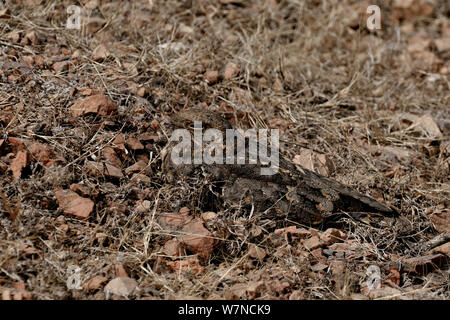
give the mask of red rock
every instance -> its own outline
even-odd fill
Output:
[[[323,252],[322,248],[319,247],[311,251],[311,254],[313,258],[313,260],[318,261],[322,261],[326,258],[323,256]]]
[[[110,114],[117,110],[117,106],[114,101],[104,95],[94,95],[84,98],[80,99],[73,105],[69,109],[73,115],[77,117],[86,115],[95,114],[101,116],[105,116]]]
[[[94,202],[91,200],[80,196],[74,192],[70,190],[60,190],[55,193],[56,198],[58,202],[59,206],[66,214],[73,215],[81,219],[85,219],[88,218],[94,207]]]
[[[226,65],[225,70],[223,76],[224,79],[228,80],[234,77],[239,73],[239,69],[237,65],[231,62],[230,62]]]
[[[141,160],[139,160],[139,161],[129,167],[125,169],[125,173],[128,174],[132,173],[141,172],[145,173],[146,170],[148,166],[147,167],[147,163]]]
[[[0,11],[0,19],[7,19],[11,16],[9,16],[10,13],[9,8],[5,8],[1,10]]]
[[[124,177],[120,168],[118,168],[108,163],[104,163],[92,161],[86,161],[85,165],[83,168],[84,171],[93,176],[105,176],[119,179]]]
[[[103,89],[96,90],[89,88],[82,88],[81,90],[80,88],[78,92],[82,95],[85,96],[99,95],[103,95],[105,94],[105,90]]]
[[[399,297],[402,295],[402,291],[398,289],[393,288],[389,287],[382,287],[382,288],[371,290],[367,292],[367,296],[371,299],[380,299],[386,297],[392,297],[391,300]]]
[[[117,277],[109,282],[105,287],[104,290],[108,298],[110,294],[112,294],[126,298],[130,295],[137,289],[138,285],[138,283],[133,279],[126,277]]]
[[[150,122],[151,127],[155,130],[158,130],[160,127],[160,125],[158,121],[154,119]]]
[[[217,216],[218,215],[214,212],[208,211],[210,212],[203,212],[201,215],[201,217],[204,222],[208,222],[214,220]]]
[[[126,271],[124,267],[121,263],[116,263],[114,264],[114,268],[115,276],[118,277],[128,277],[128,273]]]
[[[184,226],[182,230],[186,235],[181,238],[180,240],[185,246],[188,250],[202,258],[208,258],[211,254],[213,250],[215,244],[215,240],[210,232],[205,228],[200,220],[195,219]]]
[[[138,139],[141,141],[146,141],[144,142],[151,141],[158,142],[159,140],[159,136],[157,135],[146,132],[141,134],[140,134]]]
[[[133,181],[135,183],[146,184],[150,184],[151,180],[149,177],[144,174],[134,173],[130,180],[131,181]]]
[[[70,49],[66,48],[62,47],[64,48],[61,48],[61,53],[66,56],[70,56],[72,53]]]
[[[432,255],[422,256],[418,257],[410,258],[402,260],[403,266],[403,270],[407,272],[411,272],[419,274],[424,275],[444,265],[448,259],[444,255],[440,254],[434,254]]]
[[[186,255],[183,244],[176,238],[173,238],[165,243],[163,248],[162,250],[163,254],[164,254],[172,258],[178,257]]]
[[[54,71],[58,72],[62,72],[67,70],[69,66],[69,62],[67,61],[63,61],[59,62],[55,62],[52,67]]]
[[[415,19],[419,17],[429,17],[434,13],[435,9],[435,5],[431,2],[424,0],[394,0],[393,5],[392,3],[394,15],[395,19],[402,19],[411,20]]]
[[[137,92],[136,92],[138,96],[143,97],[148,94],[148,89],[145,87],[141,87],[139,88],[138,88]]]
[[[239,283],[234,285],[230,288],[224,291],[224,298],[227,300],[235,300],[246,299],[246,296],[247,284],[243,283]]]
[[[21,175],[23,167],[24,169],[28,164],[28,157],[26,152],[24,151],[19,151],[16,156],[12,161],[10,165],[10,168],[12,172],[14,179],[19,179]]]
[[[16,31],[13,31],[9,33],[6,36],[6,38],[14,43],[18,43],[20,40],[20,33]]]
[[[39,44],[40,40],[36,32],[35,31],[31,31],[27,33],[24,38],[25,39],[31,43],[31,44],[35,45]]]
[[[399,270],[396,268],[391,268],[390,271],[389,275],[387,277],[384,281],[386,283],[392,286],[399,286],[400,284],[401,276]]]
[[[324,244],[324,245],[328,246],[334,243],[339,242],[346,239],[346,234],[341,231],[337,229],[333,228],[329,228],[324,232],[320,235],[320,239]]]
[[[344,261],[340,260],[332,260],[329,265],[332,277],[330,278],[335,282],[337,289],[341,289],[345,282],[345,271],[346,265]]]
[[[104,283],[108,281],[108,278],[99,275],[92,278],[83,284],[83,289],[86,291],[96,290],[100,288]]]
[[[285,293],[291,286],[288,281],[273,280],[268,283],[268,287],[273,291],[280,295]]]
[[[201,266],[199,261],[197,257],[188,257],[187,259],[172,261],[165,261],[165,265],[168,267],[170,272],[173,272],[178,274],[187,273],[196,275],[205,273],[205,267]]]
[[[104,147],[102,150],[102,155],[104,159],[112,165],[119,168],[122,166],[122,163],[120,159],[116,153],[113,147]]]
[[[450,39],[448,38],[439,38],[434,40],[436,47],[439,52],[443,52],[448,51],[450,50]]]
[[[450,258],[450,242],[448,242],[435,248],[430,251],[433,253],[440,253],[444,254],[448,257]]]
[[[32,68],[34,63],[34,59],[33,56],[29,55],[31,56],[25,56],[24,55],[23,60],[29,68]]]
[[[33,143],[28,147],[28,151],[29,151],[32,157],[35,160],[41,163],[46,167],[48,167],[54,164],[56,160],[52,159],[54,156],[52,149],[48,146],[44,144],[40,143]]]
[[[117,135],[113,142],[113,146],[120,150],[125,151],[125,136],[121,133]]]
[[[302,228],[295,228],[297,229],[288,232],[294,240],[295,239],[305,239],[311,235],[311,233],[309,230]]]
[[[129,137],[126,141],[126,143],[129,148],[133,150],[144,150],[145,147],[144,146],[139,140],[133,137]]]
[[[99,232],[95,234],[95,238],[98,242],[100,246],[103,246],[107,238],[107,235],[104,233]]]
[[[18,151],[23,151],[28,141],[24,139],[18,138],[10,137],[9,136],[8,141],[11,145],[13,149],[14,154],[15,153]]]
[[[139,200],[134,210],[138,213],[144,213],[149,212],[149,211],[151,207],[151,202],[148,200]]]
[[[75,50],[72,54],[71,58],[74,59],[78,59],[81,55],[81,51],[77,49],[78,50]]]
[[[249,256],[255,259],[262,260],[265,258],[267,254],[265,250],[253,244],[251,244],[248,252]]]
[[[295,290],[290,294],[289,299],[290,300],[305,300],[304,295],[302,290]]]
[[[303,246],[308,250],[313,250],[318,248],[322,246],[323,244],[323,243],[318,236],[314,236],[310,238],[305,240],[304,239]]]
[[[98,62],[103,60],[109,57],[110,55],[110,53],[104,44],[100,44],[94,49],[92,54],[93,56],[93,60]]]
[[[217,82],[219,78],[219,74],[218,71],[214,70],[208,70],[205,75],[205,79],[206,79],[208,83],[213,84]]]
[[[43,57],[39,55],[35,55],[34,57],[33,55],[34,63],[41,69],[43,69],[46,65],[46,63]]]
[[[89,34],[93,34],[102,29],[105,24],[106,24],[106,20],[100,17],[92,16],[91,17],[87,17],[82,19],[82,24],[84,25],[85,29]]]
[[[266,288],[266,285],[264,281],[252,281],[245,283],[239,283],[234,285],[230,288],[224,291],[224,298],[228,300],[237,300],[242,299],[249,300],[253,300],[261,296]]]

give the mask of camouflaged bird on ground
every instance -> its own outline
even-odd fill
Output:
[[[361,194],[344,185],[294,164],[280,156],[278,171],[272,175],[261,175],[262,163],[252,164],[191,164],[175,164],[172,160],[171,151],[175,144],[173,142],[168,144],[163,153],[163,171],[170,182],[192,176],[202,176],[210,182],[215,185],[217,192],[213,192],[212,197],[218,197],[223,206],[239,206],[243,211],[263,213],[272,218],[286,219],[309,225],[317,225],[337,213],[364,213],[380,215],[395,215],[395,210],[367,196]],[[172,117],[172,123],[179,128],[192,128],[195,121],[202,122],[203,129],[212,128],[224,131],[232,127],[228,121],[217,113],[195,107],[180,112]]]

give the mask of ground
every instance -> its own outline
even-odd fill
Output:
[[[450,6],[447,0],[338,1],[250,0],[57,1],[49,0],[7,0],[0,12],[0,176],[0,292],[3,299],[443,299],[449,299],[450,169],[450,62]],[[161,154],[174,127],[171,117],[180,110],[194,106],[211,110],[226,117],[231,124],[240,128],[263,127],[280,129],[281,154],[397,209],[401,216],[374,221],[345,216],[335,225],[301,225],[287,219],[281,228],[257,216],[244,215],[234,208],[205,208],[201,190],[210,187],[205,179],[169,181],[161,169]],[[380,5],[381,29],[368,30],[366,9],[371,3]],[[73,28],[78,10],[70,5],[82,7],[80,29]]]

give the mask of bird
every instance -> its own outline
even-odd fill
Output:
[[[384,204],[345,185],[293,163],[280,155],[276,173],[269,175],[261,175],[261,168],[268,167],[259,160],[255,163],[233,164],[201,163],[177,163],[173,161],[172,152],[175,145],[173,141],[168,143],[162,154],[162,169],[166,177],[171,183],[192,177],[203,177],[216,186],[210,197],[220,198],[216,201],[223,206],[237,206],[241,209],[262,214],[273,219],[288,219],[302,224],[313,225],[321,224],[338,214],[347,213],[362,213],[381,217],[398,215],[398,209]],[[196,106],[184,109],[172,115],[171,120],[174,127],[193,131],[196,123],[202,123],[202,131],[210,128],[216,129],[223,132],[234,128],[227,119],[217,112],[201,107]],[[245,152],[246,156],[250,156],[251,152]],[[249,146],[246,140],[246,149]]]

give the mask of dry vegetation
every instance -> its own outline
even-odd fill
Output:
[[[386,298],[449,299],[449,283],[450,107],[449,73],[450,7],[447,0],[436,0],[426,7],[423,1],[377,1],[382,11],[383,29],[369,33],[363,14],[369,3],[363,1],[337,0],[326,1],[270,0],[253,1],[173,0],[136,1],[6,0],[7,11],[0,11],[0,203],[0,293],[4,299],[105,299],[104,285],[118,276],[127,276],[137,281],[139,288],[128,298],[145,299],[201,298],[286,299],[345,299]],[[199,197],[209,183],[200,179],[169,184],[161,172],[161,153],[173,128],[169,117],[180,109],[198,105],[225,115],[235,126],[280,128],[283,155],[292,160],[306,148],[326,155],[335,167],[329,176],[400,210],[402,217],[379,222],[343,218],[339,225],[346,238],[326,242],[326,226],[301,226],[287,220],[284,225],[293,228],[275,231],[270,222],[232,213],[226,207],[207,215]],[[197,229],[215,239],[211,252],[202,252],[186,245],[186,236],[162,222],[162,213],[179,213],[181,221],[204,221]],[[90,9],[83,30],[66,30],[66,8],[74,3]],[[83,114],[70,107],[81,99],[99,94],[107,96],[100,109]],[[68,266],[79,265],[84,289],[70,291],[66,286]],[[368,291],[366,270],[372,264],[381,268],[382,289]],[[67,194],[93,208],[86,220],[67,213],[75,203],[65,200]],[[103,163],[112,165],[103,171]]]

